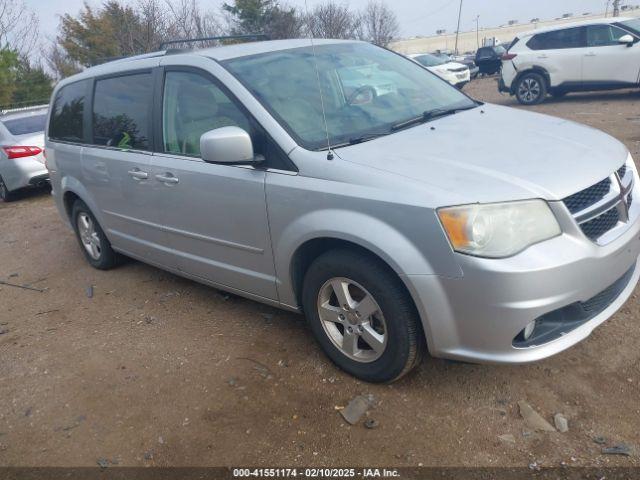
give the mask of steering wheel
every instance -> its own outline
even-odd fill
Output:
[[[375,89],[369,85],[363,85],[355,90],[347,99],[347,104],[351,106],[356,105],[361,105],[368,104],[373,102],[377,96]]]

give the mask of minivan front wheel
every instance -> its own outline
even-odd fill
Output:
[[[524,105],[533,105],[541,103],[546,98],[547,92],[546,82],[540,74],[536,73],[529,73],[524,75],[520,78],[516,87],[516,97],[519,102]]]
[[[112,249],[111,245],[95,217],[85,203],[78,199],[74,204],[72,210],[72,222],[78,241],[87,260],[94,268],[102,270],[107,270],[119,265],[121,257]]]
[[[377,259],[348,250],[333,250],[318,257],[309,268],[305,276],[303,290],[303,305],[310,327],[323,350],[335,364],[347,372],[363,380],[376,383],[391,382],[405,375],[422,360],[424,341],[418,315],[411,298],[406,292],[397,276]]]

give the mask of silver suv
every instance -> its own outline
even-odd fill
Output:
[[[314,335],[327,355],[344,370],[366,381],[389,382],[407,374],[427,350],[434,356],[474,362],[519,363],[542,359],[576,344],[619,309],[631,294],[639,278],[640,232],[637,171],[626,147],[608,135],[564,120],[476,102],[417,64],[397,54],[362,42],[291,40],[234,45],[196,51],[160,52],[94,67],[57,85],[52,99],[46,144],[54,195],[61,215],[74,229],[87,261],[100,270],[116,266],[124,255],[223,290],[306,315]],[[504,134],[499,149],[494,141],[496,129]]]

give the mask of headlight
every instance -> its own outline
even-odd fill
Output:
[[[438,216],[454,250],[459,252],[487,258],[500,258],[515,255],[533,244],[561,235],[561,228],[545,200],[530,200],[509,203],[479,204],[438,209]]]

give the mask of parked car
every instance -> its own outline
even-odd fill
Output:
[[[638,88],[640,84],[640,19],[622,18],[617,17],[589,21],[529,32],[516,39],[503,59],[502,75],[499,90],[515,95],[520,104],[531,105],[543,102],[548,93],[558,98],[570,92],[583,91],[609,90],[623,88]]]
[[[455,87],[461,89],[471,80],[469,68],[465,65],[452,61],[444,57],[438,57],[434,55],[426,53],[427,54],[417,54],[409,55],[409,58],[423,66],[443,79]]]
[[[402,56],[363,42],[323,40],[281,40],[167,54],[160,52],[100,65],[60,81],[53,94],[45,143],[55,202],[62,218],[73,228],[87,261],[98,270],[116,267],[123,254],[214,287],[292,311],[304,313],[321,348],[342,369],[368,382],[389,382],[411,371],[427,350],[433,356],[472,362],[519,363],[540,360],[577,344],[617,311],[632,294],[640,275],[640,208],[637,171],[627,147],[604,133],[565,120],[477,102]],[[339,73],[356,64],[376,67],[358,70],[375,86],[380,72],[395,85],[386,94],[346,98]]]
[[[48,175],[43,154],[44,142],[44,131],[46,123],[47,107],[40,106],[22,109],[10,110],[0,113],[0,201],[11,201],[14,191],[27,187],[40,186],[48,182]]]
[[[461,56],[456,56],[441,52],[437,52],[432,54],[433,55],[449,62],[455,62],[464,65],[468,67],[470,71],[470,76],[471,80],[476,79],[479,73],[479,67],[474,63],[475,55],[471,57],[463,55]]]
[[[475,62],[479,69],[479,74],[490,75],[494,75],[500,71],[502,64],[502,56],[506,53],[506,49],[501,44],[496,46],[488,46],[479,48],[476,53]]]

